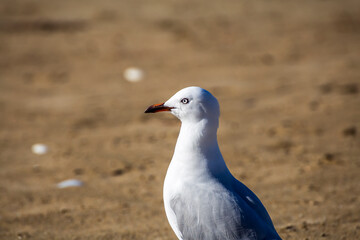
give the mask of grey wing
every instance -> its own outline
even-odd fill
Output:
[[[236,183],[235,188],[236,193],[237,191],[238,196],[242,198],[259,216],[269,227],[275,231],[275,229],[272,221],[266,209],[263,205],[262,203],[256,195],[247,187],[242,183],[239,181],[235,179]]]
[[[243,215],[249,210],[240,208],[237,198],[221,186],[217,186],[212,189],[208,187],[191,186],[187,186],[182,193],[173,197],[170,202],[170,206],[176,215],[177,225],[182,235],[184,240],[235,240],[244,239],[248,240],[263,239],[262,237],[258,236],[256,231],[250,227],[253,224],[249,224],[245,221],[249,221],[248,217]],[[250,219],[252,222],[254,219]]]
[[[235,178],[234,177],[235,183],[234,190],[237,194],[238,198],[241,198],[247,205],[247,207],[252,209],[259,218],[260,219],[262,224],[260,224],[264,230],[268,229],[265,239],[281,239],[278,233],[277,233],[273,223],[266,209],[258,197],[247,187],[242,183]]]

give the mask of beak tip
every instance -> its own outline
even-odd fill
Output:
[[[150,110],[149,108],[145,110],[144,113],[152,113],[151,108]]]
[[[164,111],[169,111],[173,108],[172,107],[168,107],[164,106],[164,103],[160,103],[162,104],[155,104],[150,106],[146,109],[144,113],[154,113]]]

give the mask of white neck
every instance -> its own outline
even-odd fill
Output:
[[[229,171],[224,161],[219,148],[217,140],[217,136],[218,120],[211,121],[207,119],[204,119],[198,122],[182,122],[182,123],[173,158],[171,164],[177,166],[176,168],[181,171],[185,175],[190,177],[192,176],[197,177],[206,175],[219,176],[224,176],[224,173]]]
[[[181,127],[176,146],[175,151],[185,151],[189,152],[196,151],[200,153],[205,153],[209,148],[208,146],[217,146],[217,122],[212,122],[206,119],[204,119],[198,122],[182,122]]]

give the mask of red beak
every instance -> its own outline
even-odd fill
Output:
[[[162,104],[155,104],[150,106],[146,109],[145,113],[153,113],[165,111],[169,111],[174,108],[172,107],[168,107],[164,106],[164,103],[160,103]]]

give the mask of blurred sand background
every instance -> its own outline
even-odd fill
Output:
[[[360,2],[356,0],[342,1],[207,1],[83,0],[70,1],[30,0],[0,0],[0,239],[176,239],[163,212],[162,185],[181,123],[170,114],[142,114],[150,104],[163,102],[183,87],[195,85],[208,89],[218,98],[222,112],[219,131],[220,147],[231,172],[254,191],[264,203],[283,239],[360,239],[360,92]],[[144,69],[145,77],[141,82],[134,83],[124,80],[123,71],[132,65]],[[71,177],[85,181],[84,187],[57,189],[55,184]],[[39,142],[48,144],[50,152],[39,157],[31,152],[31,145]]]

